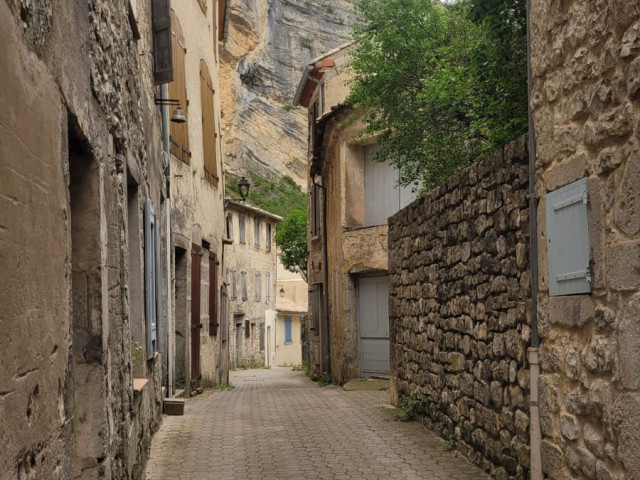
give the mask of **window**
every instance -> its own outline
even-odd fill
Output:
[[[247,300],[247,283],[246,272],[241,272],[241,290],[242,300]]]
[[[323,286],[322,282],[317,284],[313,284],[310,291],[311,297],[310,295],[312,323],[311,330],[315,332],[315,336],[320,334],[320,325],[323,314]]]
[[[237,298],[237,290],[236,271],[232,269],[231,273],[231,277],[230,281],[231,285],[231,298]]]
[[[399,210],[413,201],[418,195],[413,192],[414,187],[419,189],[419,185],[399,186],[399,170],[390,164],[377,162],[374,158],[380,148],[377,144],[365,147],[364,175],[365,201],[365,226],[371,226],[387,224],[388,218]]]
[[[150,200],[147,198],[145,210],[145,289],[146,311],[146,327],[147,359],[153,359],[155,351],[158,351],[158,340],[160,337],[158,333],[159,321],[162,317],[161,308],[160,282],[161,278],[160,248],[158,227],[155,216],[154,210]]]
[[[270,278],[270,273],[266,273],[265,276],[265,299],[268,303],[270,300],[271,283]]]
[[[321,193],[321,186],[314,183],[312,187],[311,198],[311,222],[310,226],[311,230],[311,235],[316,236],[320,234],[320,221],[321,199],[320,195]]]
[[[226,234],[228,239],[233,240],[233,214],[229,213],[226,218]]]
[[[239,243],[244,244],[246,243],[245,234],[245,217],[241,215],[238,217],[239,229]]]
[[[249,320],[245,320],[245,338],[249,338],[250,336],[250,324]]]
[[[266,251],[269,252],[271,251],[271,226],[270,222],[265,224],[266,234],[266,244],[265,242]]]
[[[261,274],[256,272],[255,277],[255,300],[260,302],[261,298]]]
[[[187,121],[183,123],[170,122],[170,151],[175,157],[188,164],[190,164],[191,153],[189,149],[188,120],[188,110],[186,84],[185,67],[186,44],[180,24],[173,9],[171,15],[172,41],[173,69],[173,81],[169,83],[168,94],[170,99],[177,99],[179,103],[179,107],[184,111]]]
[[[218,329],[219,325],[217,312],[218,278],[218,265],[217,256],[215,253],[209,252],[209,334],[212,336],[217,336]]]
[[[260,220],[258,217],[254,217],[254,243],[256,247],[260,247]]]
[[[217,135],[215,122],[214,97],[215,92],[208,67],[205,61],[200,59],[200,74],[202,117],[203,155],[204,159],[204,176],[207,181],[216,187],[219,179],[217,164],[216,139]]]
[[[259,349],[263,351],[264,351],[265,347],[265,324],[260,322],[259,327]]]
[[[285,316],[284,320],[285,328],[285,344],[289,344],[293,343],[292,340],[292,320],[291,316]]]
[[[152,2],[152,12],[154,75],[154,81],[156,85],[165,84],[174,81],[174,63],[172,33],[173,13],[170,9],[170,0],[157,0]],[[137,11],[137,4],[136,0],[130,0],[131,12],[135,15]]]

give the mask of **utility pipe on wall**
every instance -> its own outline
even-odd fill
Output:
[[[531,480],[542,480],[541,434],[538,404],[538,384],[540,371],[538,354],[540,341],[538,331],[537,301],[538,291],[538,245],[537,208],[538,200],[535,187],[536,171],[536,151],[535,132],[531,102],[532,92],[531,37],[531,0],[527,0],[526,6],[527,36],[527,69],[528,133],[529,167],[529,191],[528,196],[529,204],[530,240],[531,298],[531,346],[528,350],[530,373],[530,466],[531,470],[530,475]]]

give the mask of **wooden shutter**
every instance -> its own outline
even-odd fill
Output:
[[[201,100],[202,110],[202,125],[203,145],[204,167],[204,178],[216,187],[218,180],[218,176],[216,150],[216,134],[214,116],[214,89],[209,70],[205,61],[201,60],[200,65]]]
[[[200,245],[192,244],[191,261],[191,376],[192,380],[197,379],[200,375],[200,330],[202,327],[200,315],[201,315],[201,260],[202,254]]]
[[[173,80],[169,85],[169,98],[178,100],[180,108],[184,111],[187,121],[183,123],[170,122],[170,149],[172,154],[185,163],[190,164],[191,153],[189,149],[188,122],[188,110],[186,84],[185,65],[186,48],[184,36],[179,22],[173,10],[172,9],[171,14],[172,38],[172,49],[174,69],[173,76]],[[172,106],[170,109],[176,108]]]
[[[218,0],[218,37],[218,41],[224,41],[224,31],[226,12],[226,0]]]
[[[215,336],[217,335],[219,325],[217,307],[218,283],[218,277],[217,256],[215,253],[209,252],[209,334]]]
[[[170,0],[152,0],[153,32],[154,80],[157,85],[172,82],[174,77],[172,54],[172,16]]]

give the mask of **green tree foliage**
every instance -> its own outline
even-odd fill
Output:
[[[276,181],[271,181],[261,176],[255,172],[249,172],[248,179],[251,185],[247,202],[271,213],[285,217],[288,213],[294,209],[306,208],[306,197],[304,193],[291,177],[285,176]],[[240,200],[237,185],[239,179],[230,175],[226,175],[226,195],[236,200]]]
[[[306,209],[293,209],[278,226],[275,238],[276,243],[280,250],[280,258],[283,265],[287,270],[301,275],[306,282],[307,280],[307,213]]]
[[[428,0],[357,0],[356,9],[364,21],[354,27],[355,44],[351,65],[354,76],[349,104],[364,111],[365,135],[377,135],[382,148],[376,159],[395,163],[401,171],[401,182],[405,184],[422,177],[426,187],[437,185],[481,156],[508,142],[526,131],[526,48],[523,10],[524,0],[464,0],[451,4],[442,4]]]

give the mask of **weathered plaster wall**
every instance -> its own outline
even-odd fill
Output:
[[[640,354],[640,145],[639,126],[640,118],[640,6],[637,2],[580,0],[572,2],[533,1],[532,50],[534,123],[538,148],[536,190],[541,202],[538,219],[540,234],[540,318],[542,377],[540,381],[543,469],[549,479],[640,479]],[[548,285],[544,194],[584,177],[589,177],[589,202],[588,206],[592,284],[592,294],[549,298]]]
[[[275,322],[276,336],[276,366],[296,366],[301,364],[301,315],[297,314],[286,314],[279,313]],[[291,317],[291,342],[285,342],[285,316]]]
[[[268,217],[254,211],[232,203],[227,203],[227,213],[233,215],[233,244],[225,246],[225,266],[227,283],[235,279],[235,290],[232,284],[229,290],[230,300],[229,331],[234,332],[231,336],[231,362],[236,366],[242,363],[262,366],[265,362],[265,350],[260,348],[260,328],[264,329],[264,343],[266,347],[266,325],[265,320],[267,311],[276,309],[277,252],[275,242],[276,222],[273,217]],[[239,215],[245,217],[245,244],[239,242]],[[260,233],[259,246],[255,246],[254,218],[260,218]],[[271,223],[271,248],[268,252],[265,245],[266,233],[266,222]],[[237,345],[236,324],[239,315],[243,315],[240,338],[241,345]],[[246,272],[247,298],[242,299],[241,272]],[[260,274],[261,290],[260,299],[256,301],[256,274]],[[249,321],[250,330],[247,337],[245,327],[245,321]],[[239,347],[241,352],[241,359],[236,353]],[[269,281],[267,285],[267,274],[269,274]],[[230,274],[234,271],[235,275]]]
[[[131,319],[128,301],[127,188],[127,172],[140,184],[141,195],[148,195],[159,212],[163,185],[159,116],[155,107],[151,59],[138,53],[149,49],[149,22],[140,22],[142,40],[134,42],[127,15],[127,3],[93,1],[79,5],[63,2],[0,2],[0,60],[5,77],[1,117],[0,239],[3,274],[1,293],[0,321],[10,335],[1,340],[0,362],[3,366],[0,400],[0,434],[4,447],[0,456],[0,471],[12,478],[135,478],[142,472],[151,436],[160,421],[160,387],[162,356],[149,363],[150,381],[144,394],[148,401],[136,407],[132,387],[130,323],[144,318]],[[137,2],[142,19],[150,10],[150,2]],[[77,175],[78,166],[89,166],[87,179]],[[89,263],[81,252],[83,247],[91,256]],[[140,435],[129,435],[137,424]],[[83,398],[83,391],[96,397]],[[84,278],[86,285],[75,283]]]
[[[185,60],[185,72],[188,107],[187,118],[191,164],[187,164],[172,155],[171,162],[172,229],[173,243],[187,251],[188,266],[186,291],[188,296],[186,302],[176,302],[175,308],[183,309],[179,312],[174,311],[174,323],[178,317],[190,319],[191,311],[191,244],[202,245],[203,240],[210,243],[210,250],[222,261],[222,239],[224,235],[224,179],[220,138],[220,98],[218,57],[213,49],[218,10],[209,2],[205,14],[197,2],[172,2],[172,7],[179,21],[184,35],[186,51]],[[203,384],[209,385],[218,383],[220,375],[225,376],[222,360],[227,353],[227,345],[222,343],[222,335],[210,336],[208,328],[201,328],[200,333],[200,361]],[[215,132],[203,132],[201,100],[200,71],[200,60],[205,59],[214,87],[214,114]],[[215,186],[204,177],[203,134],[217,136],[215,141],[217,169],[220,179]],[[201,264],[201,315],[203,324],[208,327],[209,269],[206,251]],[[186,365],[187,380],[193,380],[190,375],[191,335],[195,330],[187,328],[184,336],[177,336],[175,342],[184,343],[179,347],[186,351]],[[222,267],[218,269],[218,285],[222,286],[223,278]]]
[[[440,186],[391,217],[389,221],[390,325],[392,392],[395,403],[407,396],[417,400],[416,410],[427,424],[445,437],[454,438],[461,452],[498,478],[523,478],[529,459],[529,422],[528,405],[529,373],[525,358],[530,332],[527,310],[530,283],[526,239],[528,212],[526,196],[527,180],[527,155],[523,138],[479,163],[462,171]]]

